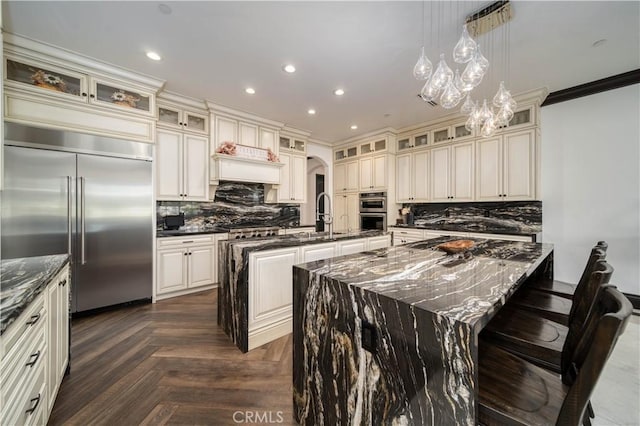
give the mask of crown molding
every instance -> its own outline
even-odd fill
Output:
[[[640,69],[636,69],[625,73],[619,74],[602,79],[550,93],[543,102],[541,106],[546,106],[579,98],[602,92],[611,90],[635,84],[640,83]]]
[[[311,134],[311,132],[309,131],[304,130],[292,127],[286,125],[279,131],[283,134],[288,134],[295,137],[295,136],[304,138],[308,138]]]
[[[335,149],[336,148],[366,139],[375,137],[396,136],[398,132],[395,128],[391,127],[387,127],[372,131],[362,134],[343,140],[339,141],[332,145]]]
[[[43,60],[60,66],[67,67],[72,64],[73,68],[79,71],[89,74],[98,74],[107,78],[118,77],[146,88],[158,91],[164,87],[166,81],[131,70],[101,61],[73,51],[36,40],[16,34],[5,32],[3,34],[4,47],[6,51],[29,57],[39,61]]]
[[[190,97],[173,92],[164,90],[158,94],[157,99],[158,103],[167,102],[179,104],[188,107],[200,110],[207,112],[207,107],[206,103],[202,100]]]
[[[251,113],[235,109],[229,107],[214,103],[208,100],[205,100],[207,107],[211,113],[218,114],[226,115],[232,118],[241,118],[249,120],[272,127],[276,128],[279,130],[284,127],[284,123],[264,118]]]

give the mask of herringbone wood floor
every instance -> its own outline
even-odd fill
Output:
[[[72,325],[72,345],[71,374],[64,379],[48,424],[105,425],[153,425],[176,424],[219,425],[234,424],[234,412],[236,420],[243,420],[249,412],[279,420],[278,412],[282,412],[285,424],[295,424],[292,415],[292,347],[291,334],[245,354],[241,353],[217,325],[217,290],[213,290],[141,306],[130,307],[85,318],[74,319]]]

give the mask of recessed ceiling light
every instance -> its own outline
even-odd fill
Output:
[[[307,111],[309,115],[314,115],[316,114],[316,110],[314,109],[310,109]]]
[[[345,94],[343,93],[345,93],[343,89],[339,88],[335,90],[334,91],[333,93],[338,96],[341,96]]]
[[[291,64],[285,64],[287,65],[283,66],[283,70],[288,73],[294,73],[296,70],[295,66]]]
[[[600,39],[596,41],[592,44],[592,47],[598,47],[602,45],[607,42],[607,39]]]
[[[249,87],[245,89],[245,92],[249,94],[255,94],[255,89],[254,89],[250,87]]]
[[[161,2],[158,6],[159,11],[163,14],[168,15],[172,13],[172,11],[171,7],[166,4],[162,3]]]
[[[350,128],[351,130],[355,130],[358,129],[358,126],[354,124],[355,125],[351,125]]]
[[[157,53],[152,51],[148,51],[146,54],[147,57],[153,60],[158,61],[162,59],[160,55]]]

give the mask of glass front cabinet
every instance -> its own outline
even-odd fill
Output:
[[[432,130],[432,139],[434,144],[444,143],[454,141],[459,141],[473,138],[474,136],[473,132],[466,129],[464,122],[453,125],[445,126]]]
[[[155,117],[155,96],[151,93],[124,85],[119,82],[79,73],[54,65],[25,60],[8,55],[5,59],[5,82],[8,86],[31,91],[44,95],[52,96],[85,103],[103,106],[121,111]]]
[[[201,114],[179,108],[170,105],[160,104],[158,106],[158,123],[167,126],[182,130],[205,134],[208,134],[208,117],[203,112]]]

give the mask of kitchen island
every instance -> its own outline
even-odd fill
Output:
[[[218,323],[241,351],[245,352],[292,332],[292,266],[301,263],[382,248],[390,246],[390,235],[380,231],[363,231],[344,234],[335,234],[331,237],[325,233],[311,233],[220,241],[218,260],[219,267],[218,310]]]
[[[474,425],[477,418],[478,370],[478,334],[509,297],[533,274],[550,275],[552,270],[552,245],[545,244],[477,239],[467,258],[447,255],[434,247],[453,238],[440,238],[323,261],[294,266],[293,342],[294,378],[294,410],[297,422],[310,425],[357,424]]]

